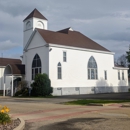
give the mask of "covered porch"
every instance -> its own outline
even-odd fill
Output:
[[[23,79],[25,75],[25,65],[17,64],[8,64],[5,68],[4,72],[4,76],[3,81],[4,79],[3,84],[3,96],[6,96],[6,91],[9,92],[10,90],[10,96],[14,96],[15,93],[14,88],[14,80],[19,77],[19,78]],[[8,84],[8,88],[7,86]]]

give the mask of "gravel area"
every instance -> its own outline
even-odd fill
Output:
[[[13,119],[11,123],[4,125],[0,125],[0,130],[12,130],[18,126],[20,125],[21,121],[20,122],[19,118],[18,118],[14,120]]]

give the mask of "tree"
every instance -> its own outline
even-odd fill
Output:
[[[129,69],[130,67],[130,45],[129,47],[129,51],[126,51],[126,57],[128,64]]]
[[[129,47],[129,51],[126,51],[126,57],[128,64],[128,68],[129,68],[128,72],[128,76],[130,79],[130,45]]]
[[[117,59],[116,64],[122,66],[123,67],[127,67],[127,62],[126,55],[124,54],[122,55]]]
[[[31,84],[32,88],[32,93],[31,91],[32,95],[33,96],[45,96],[50,95],[53,91],[52,86],[51,88],[51,83],[50,79],[49,79],[47,74],[43,73],[45,74],[37,74],[34,79],[34,82]]]

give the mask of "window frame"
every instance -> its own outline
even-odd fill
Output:
[[[120,74],[120,70],[118,70],[118,80],[120,80],[121,79]]]
[[[57,79],[60,79],[58,80],[62,79],[62,66],[60,62],[59,62],[57,66]],[[59,70],[60,70],[60,71],[59,72]]]
[[[40,58],[38,54],[36,54],[33,59],[32,64],[32,80],[34,80],[35,76],[40,73],[41,73],[42,69],[42,63]]]
[[[67,62],[67,52],[65,51],[63,51],[63,62]],[[64,54],[65,54],[65,55],[64,56]]]
[[[124,80],[124,71],[122,69],[122,80]]]
[[[88,68],[87,66],[88,74],[88,79],[91,80],[97,80],[98,78],[98,70],[97,63],[94,57],[92,56],[91,56],[88,61]]]
[[[104,70],[104,79],[107,80],[107,70]]]

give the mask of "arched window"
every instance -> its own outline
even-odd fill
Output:
[[[32,79],[33,81],[36,75],[37,74],[41,73],[41,60],[38,54],[36,54],[33,60],[32,65]]]
[[[93,56],[91,56],[88,62],[88,79],[98,79],[98,73],[97,68],[97,64]]]
[[[62,79],[62,72],[61,63],[59,62],[57,66],[58,79]]]
[[[26,24],[26,29],[30,29],[31,25],[31,22],[29,20]]]
[[[37,28],[45,29],[44,28],[44,24],[40,21],[38,21],[37,24]]]

